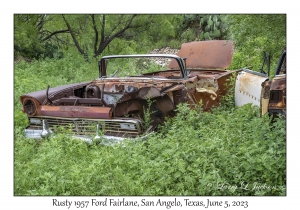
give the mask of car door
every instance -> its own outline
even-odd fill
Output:
[[[257,106],[261,108],[262,112],[260,113],[263,115],[268,112],[269,94],[269,90],[270,86],[268,84],[269,77],[265,74],[246,69],[244,69],[238,73],[235,86],[235,105],[237,106],[241,106],[250,103]]]

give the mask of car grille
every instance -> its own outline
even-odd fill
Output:
[[[98,132],[101,132],[106,135],[121,137],[138,137],[141,133],[141,124],[140,120],[136,119],[113,119],[109,120],[105,119],[105,120],[99,119],[101,120],[81,119],[60,118],[42,117],[33,117],[29,118],[30,124],[29,129],[42,130],[42,120],[47,120],[50,128],[54,133],[71,133],[80,136],[91,136],[96,135],[96,127],[98,123],[102,129]]]

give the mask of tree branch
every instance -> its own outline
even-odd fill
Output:
[[[51,33],[46,37],[41,40],[41,41],[45,41],[49,39],[53,36],[61,33],[68,33],[69,31],[69,29],[67,29],[63,30],[55,31]]]
[[[101,34],[101,38],[99,46],[100,49],[101,43],[103,43],[105,38],[105,34],[104,30],[105,32],[105,27],[106,17],[104,14],[102,17],[102,21]],[[96,52],[95,54],[97,54]]]
[[[95,34],[94,49],[94,54],[96,54],[98,41],[99,37],[98,32],[95,21],[95,17],[94,14],[91,15],[93,27]]]
[[[95,57],[101,54],[102,52],[105,48],[113,39],[121,36],[124,32],[130,28],[131,28],[131,26],[133,19],[138,15],[134,14],[128,22],[126,26],[114,34],[110,36],[105,40],[104,37],[104,27],[102,24],[102,32],[103,36],[101,37],[101,41],[99,45],[99,47],[97,51],[97,53],[95,53],[94,57]],[[120,17],[119,22],[120,24],[121,19]],[[122,15],[121,17],[123,17]]]
[[[38,21],[37,26],[38,31],[41,31],[45,23],[45,19],[46,15],[43,14],[43,15],[38,16],[37,21]]]
[[[77,47],[78,51],[83,55],[85,55],[85,52],[84,51],[80,46],[77,39],[76,38],[74,33],[70,25],[66,19],[64,15],[62,15],[63,18],[67,26],[68,30],[69,31],[74,42],[76,47]]]
[[[113,28],[112,27],[111,33],[113,33],[118,27],[118,25],[119,27],[122,23],[123,25],[122,20],[124,16],[122,13],[119,17],[118,23],[114,25],[116,26]]]
[[[67,46],[76,46],[73,44],[71,44],[62,39],[61,39],[56,35],[55,34],[54,38],[55,36],[54,41],[56,41],[57,45],[60,47],[62,47],[61,43],[62,44],[63,44]]]

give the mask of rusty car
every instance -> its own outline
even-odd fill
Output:
[[[96,139],[105,139],[113,142],[129,138],[144,138],[157,129],[158,125],[163,123],[166,118],[176,115],[176,107],[181,103],[187,103],[189,107],[193,109],[201,103],[204,110],[207,111],[219,105],[221,97],[227,94],[230,80],[238,70],[227,70],[231,63],[233,52],[233,42],[229,40],[212,40],[208,41],[197,41],[183,44],[177,55],[173,54],[147,54],[125,55],[114,55],[102,57],[98,63],[99,67],[99,77],[91,81],[50,88],[25,94],[19,97],[22,103],[22,111],[28,115],[29,124],[25,131],[25,136],[29,138],[45,138],[53,134],[59,133],[61,127],[65,128],[72,137],[91,142]],[[152,59],[165,59],[168,63],[167,67],[161,64],[158,68],[151,64]],[[146,111],[149,115],[148,124],[145,119]],[[130,60],[136,63],[131,65]]]
[[[241,106],[248,103],[251,103],[261,108],[261,115],[267,114],[267,113],[273,117],[280,115],[285,119],[286,117],[286,49],[284,49],[280,57],[273,77],[271,79],[270,70],[270,56],[268,52],[266,52],[264,61],[260,71],[255,71],[245,68],[240,71],[237,76],[235,86],[235,102],[236,106]],[[263,70],[266,63],[267,65],[267,72]]]

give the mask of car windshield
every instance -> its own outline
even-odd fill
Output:
[[[182,60],[178,56],[172,55],[157,55],[152,55],[126,56],[127,55],[121,56],[107,56],[102,58],[99,64],[100,70],[100,76],[115,77],[125,77],[134,76],[151,75],[156,76],[157,71],[158,72],[172,70],[179,70],[183,73],[183,67]],[[168,66],[171,61],[175,63],[175,67],[174,64],[171,69]]]

